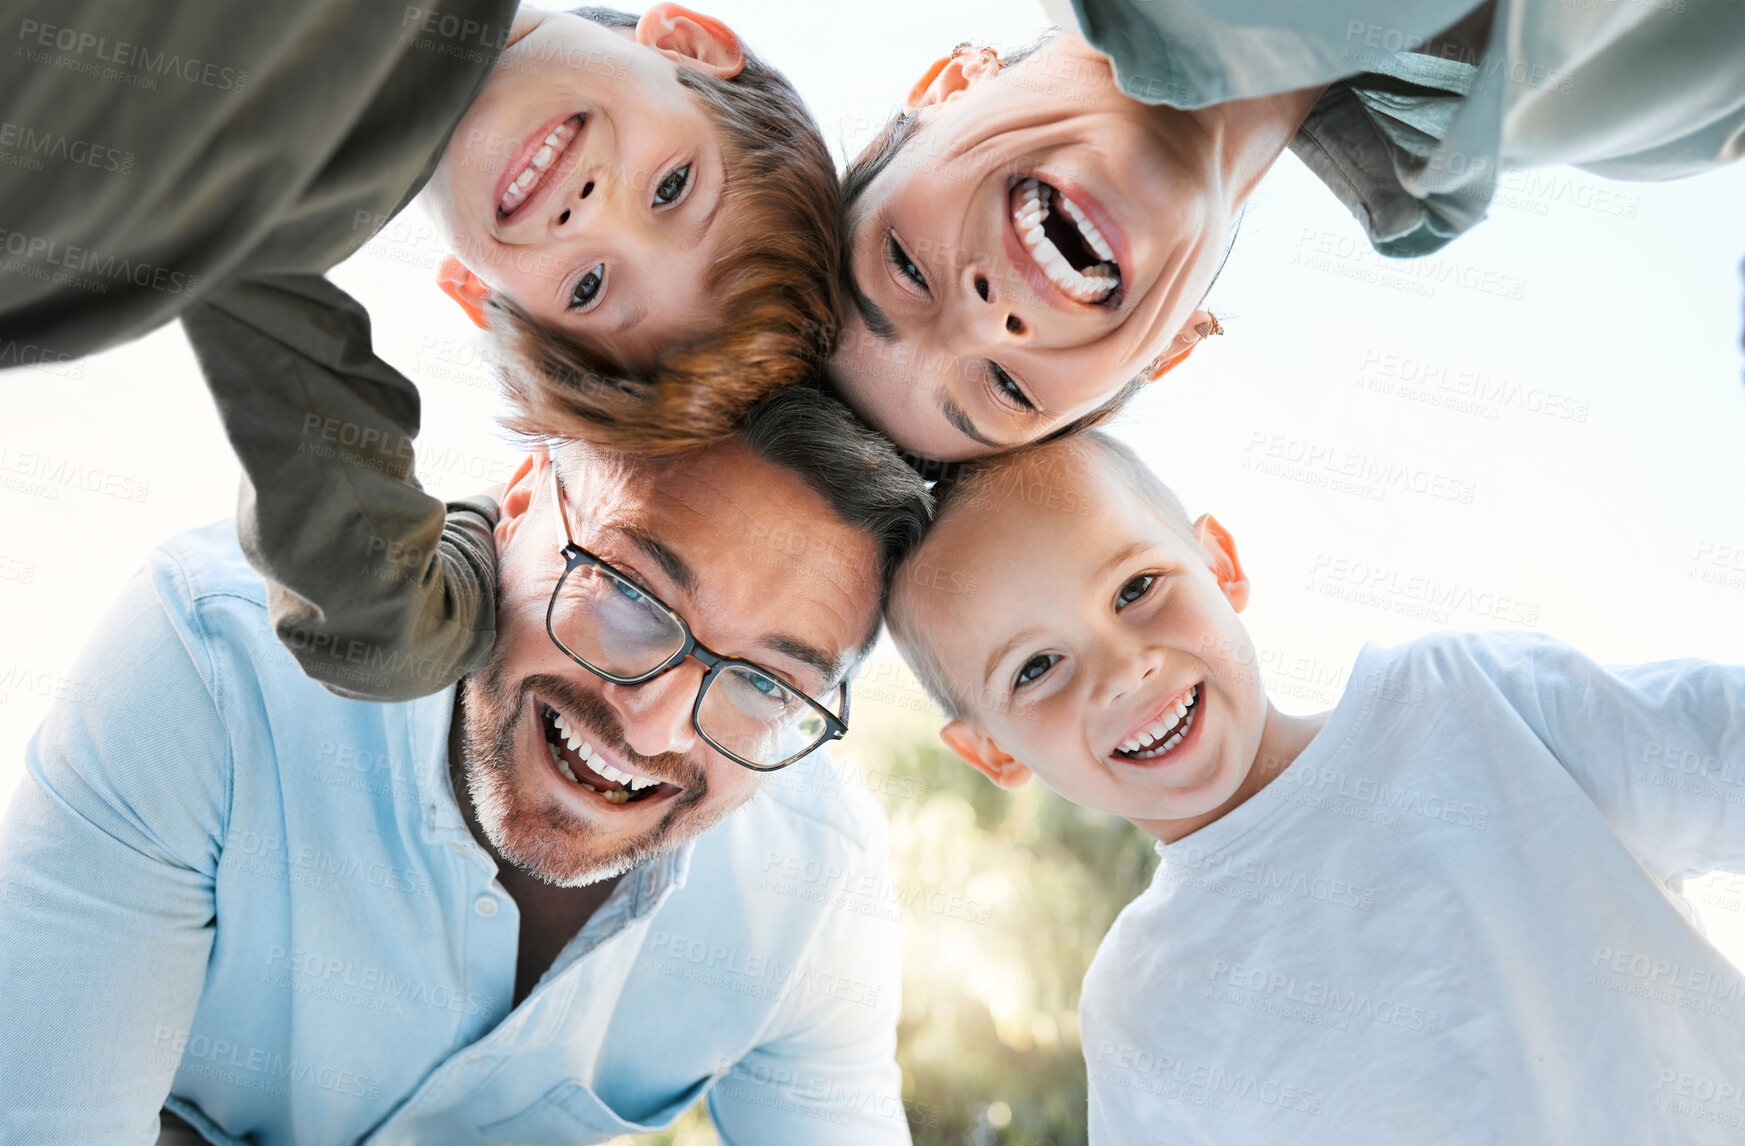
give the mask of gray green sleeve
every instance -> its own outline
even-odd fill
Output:
[[[240,542],[251,564],[269,580],[269,608],[276,632],[307,674],[341,696],[395,702],[437,692],[486,660],[494,635],[496,559],[493,536],[496,508],[488,496],[445,505],[422,490],[413,475],[413,439],[419,428],[420,400],[413,383],[373,354],[368,315],[356,301],[319,275],[271,275],[226,285],[183,313],[182,319],[245,475],[237,514]]]

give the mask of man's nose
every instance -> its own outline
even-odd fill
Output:
[[[1017,304],[1017,300],[979,260],[973,260],[960,271],[950,319],[954,337],[964,352],[994,352],[1000,349],[1025,346],[1034,338],[1033,326]]]
[[[642,756],[655,756],[665,753],[684,753],[694,748],[696,739],[691,713],[704,669],[696,661],[688,659],[683,664],[641,685],[627,686],[605,683],[602,696],[617,712],[627,746]]]

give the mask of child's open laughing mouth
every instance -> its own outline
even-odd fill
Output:
[[[1060,298],[1072,304],[1111,308],[1119,305],[1123,276],[1112,224],[1101,207],[1081,192],[1082,205],[1051,183],[1034,176],[1012,178],[1008,191],[1008,252],[1033,289],[1044,299]]]
[[[507,221],[532,204],[544,199],[552,187],[561,182],[561,170],[585,128],[587,117],[585,113],[576,113],[546,127],[543,135],[532,135],[510,161],[499,183],[496,216],[499,222]]]
[[[598,804],[608,807],[660,802],[681,792],[684,788],[651,775],[608,752],[598,744],[598,738],[576,719],[565,715],[541,698],[534,697],[545,750],[554,773],[579,794]]]
[[[1109,756],[1114,762],[1145,765],[1162,761],[1178,753],[1197,738],[1204,701],[1203,683],[1198,683],[1176,694],[1131,730]]]

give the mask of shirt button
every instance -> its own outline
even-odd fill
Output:
[[[481,917],[489,918],[497,914],[499,907],[498,901],[494,896],[487,894],[482,894],[474,901],[474,910]]]

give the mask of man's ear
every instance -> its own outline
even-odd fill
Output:
[[[1242,568],[1232,535],[1211,514],[1200,516],[1195,523],[1196,538],[1209,556],[1209,565],[1217,579],[1220,588],[1235,611],[1242,612],[1250,599],[1251,587]]]
[[[524,521],[541,485],[541,480],[551,462],[547,452],[542,448],[524,458],[498,496],[499,506],[499,518],[494,533],[499,552],[516,533]]]
[[[661,52],[682,65],[692,66],[727,81],[740,74],[745,65],[745,53],[738,36],[725,23],[674,3],[666,2],[653,5],[639,19],[634,36],[638,43]]]
[[[1185,360],[1210,332],[1217,328],[1216,321],[1208,311],[1196,310],[1190,317],[1184,327],[1166,348],[1145,369],[1145,380],[1149,383],[1155,381]]]
[[[943,103],[997,74],[1001,67],[992,48],[957,52],[934,61],[910,90],[904,100],[904,111],[911,114],[924,107]]]
[[[1009,790],[1017,788],[1028,782],[1032,775],[1031,770],[1000,749],[994,741],[962,720],[951,720],[940,732],[941,739],[964,761],[982,773],[998,786]]]
[[[437,271],[438,288],[457,303],[475,325],[482,329],[489,329],[489,324],[485,306],[493,292],[455,256],[449,255],[442,260]]]

